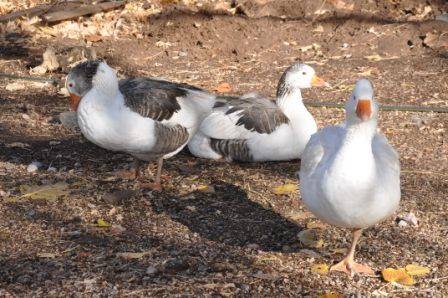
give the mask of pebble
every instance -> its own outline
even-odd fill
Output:
[[[403,227],[407,227],[408,225],[408,223],[404,220],[399,220],[398,225],[398,226]]]
[[[55,172],[58,170],[54,167],[52,167],[50,166],[47,170],[47,171],[51,172]]]
[[[37,171],[42,165],[43,164],[37,161],[35,161],[33,162],[27,166],[27,172],[29,173],[33,173]]]
[[[153,275],[157,273],[158,271],[158,269],[157,268],[153,266],[149,266],[146,270],[146,274]]]

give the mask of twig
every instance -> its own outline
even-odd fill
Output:
[[[448,175],[441,173],[434,172],[428,171],[419,171],[405,170],[401,170],[402,173],[419,174],[424,174],[435,175],[444,177],[448,177]]]
[[[0,17],[0,22],[3,22],[12,21],[18,18],[23,16],[32,17],[41,15],[45,13],[50,10],[53,6],[54,5],[49,5],[43,4],[45,5],[40,5],[35,7],[19,11],[14,12],[1,16]]]
[[[38,77],[28,77],[13,75],[2,73],[0,73],[0,78],[12,79],[19,80],[34,81],[39,82],[43,82],[50,83],[55,86],[58,86],[59,82],[59,80],[55,79],[50,79]]]
[[[45,14],[41,18],[46,22],[56,22],[74,18],[78,17],[97,13],[116,9],[125,5],[126,1],[113,1],[111,2],[99,3],[99,4],[83,6],[77,8],[69,11],[59,11]]]

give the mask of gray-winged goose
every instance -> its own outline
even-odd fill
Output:
[[[72,99],[72,108],[77,111],[77,116],[80,129],[86,138],[97,145],[108,150],[126,152],[139,159],[147,161],[158,160],[158,168],[154,183],[150,187],[156,190],[161,190],[160,178],[163,160],[176,154],[186,145],[199,126],[202,120],[210,113],[215,101],[215,96],[195,87],[184,84],[179,84],[156,79],[144,78],[132,78],[119,81],[114,70],[104,62],[96,60],[83,62],[75,66],[70,72],[67,78],[66,85]],[[137,168],[130,172],[135,176],[139,172]]]
[[[189,151],[197,157],[247,162],[254,161],[271,161],[290,160],[300,158],[304,148],[310,137],[317,129],[316,122],[303,103],[300,89],[315,86],[328,86],[326,82],[316,76],[313,68],[304,64],[293,64],[284,71],[278,84],[276,102],[255,93],[251,93],[238,98],[224,99],[218,99],[211,114],[205,118],[196,134],[188,144]]]

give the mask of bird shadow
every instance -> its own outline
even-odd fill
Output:
[[[186,226],[192,231],[210,240],[237,247],[252,247],[266,251],[283,251],[287,246],[290,251],[298,250],[296,234],[304,228],[287,220],[273,210],[267,209],[249,199],[246,192],[238,186],[218,180],[213,182],[214,192],[197,191],[183,196],[173,195],[152,199],[152,206],[155,212],[168,214],[174,220]]]

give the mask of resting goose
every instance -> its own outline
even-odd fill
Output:
[[[400,173],[399,156],[383,135],[377,132],[378,105],[374,97],[372,83],[365,78],[357,81],[352,95],[345,105],[346,115],[346,120],[344,124],[325,128],[314,134],[307,145],[302,156],[301,167],[299,174],[301,196],[306,207],[319,219],[332,225],[353,230],[353,241],[348,255],[339,263],[331,267],[331,270],[342,271],[350,274],[361,273],[373,274],[373,270],[369,266],[356,263],[354,259],[355,248],[363,230],[389,217],[398,207],[400,199]]]
[[[290,160],[300,158],[304,148],[310,137],[317,129],[316,121],[303,104],[300,89],[315,86],[329,86],[326,82],[316,76],[313,68],[304,64],[294,64],[287,68],[283,74],[278,84],[276,103],[256,93],[251,93],[239,98],[224,98],[218,99],[211,114],[204,119],[198,131],[189,143],[188,148],[193,155],[204,158],[246,162],[257,161],[271,161]]]
[[[172,156],[179,152],[188,142],[205,116],[210,113],[215,101],[214,96],[198,88],[184,84],[179,84],[156,79],[144,78],[132,78],[119,81],[114,70],[104,62],[96,60],[81,63],[75,66],[70,72],[66,81],[66,86],[72,99],[72,109],[76,111],[79,126],[83,134],[88,140],[101,147],[109,150],[126,152],[139,159],[147,161],[158,160],[158,168],[154,183],[150,187],[156,190],[161,190],[160,178],[163,160]],[[135,177],[138,173],[138,168],[134,167],[130,175]],[[138,165],[137,159],[133,166]]]

